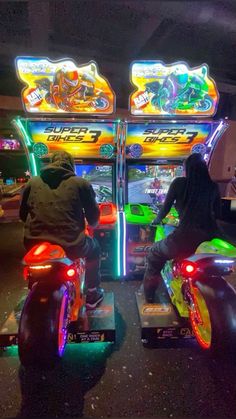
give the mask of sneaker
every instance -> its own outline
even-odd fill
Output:
[[[88,309],[92,309],[96,308],[99,303],[103,300],[104,294],[104,290],[101,288],[95,288],[92,290],[88,290],[86,297],[86,308]]]

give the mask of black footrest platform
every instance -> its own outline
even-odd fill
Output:
[[[192,338],[193,334],[189,323],[186,319],[180,318],[173,306],[167,292],[165,293],[164,298],[162,293],[162,303],[158,302],[151,304],[146,303],[143,292],[139,290],[136,294],[136,298],[141,326],[141,338],[144,343],[154,343],[164,339]]]
[[[68,342],[72,343],[73,342],[77,343],[82,342],[115,342],[115,323],[114,300],[114,296],[112,292],[104,293],[104,298],[97,308],[90,310],[83,309],[81,316],[77,322],[71,322],[69,325]],[[18,330],[19,321],[21,312],[26,296],[24,296],[20,301],[14,311],[10,315],[0,330],[0,347],[5,347],[17,344]]]

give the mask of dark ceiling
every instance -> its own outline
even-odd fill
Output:
[[[116,93],[118,107],[127,108],[129,94],[131,90],[128,73],[130,63],[135,59],[160,59],[167,63],[185,59],[191,67],[206,62],[210,68],[210,75],[216,80],[221,96],[221,113],[236,118],[236,0],[190,1],[182,0],[178,1],[118,0],[90,0],[40,1],[36,0],[22,1],[7,1],[1,0],[0,5],[0,95],[19,96],[22,87],[15,74],[14,59],[16,55],[26,55],[47,56],[52,59],[67,57],[73,58],[79,65],[92,59],[97,61],[101,73],[107,77]]]

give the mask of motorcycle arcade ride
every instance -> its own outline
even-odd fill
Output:
[[[119,273],[118,258],[117,234],[118,224],[115,181],[116,177],[116,151],[118,131],[118,122],[112,120],[96,119],[79,119],[78,116],[89,114],[94,116],[110,114],[114,112],[115,96],[109,84],[98,72],[96,63],[92,62],[81,66],[76,66],[72,60],[63,60],[55,62],[42,58],[18,57],[16,61],[18,76],[27,86],[22,91],[23,103],[26,111],[33,113],[64,114],[69,114],[70,118],[33,118],[29,119],[19,118],[15,119],[14,123],[22,137],[24,146],[28,159],[31,176],[37,175],[41,167],[53,151],[62,150],[70,152],[74,157],[76,174],[85,178],[93,185],[100,209],[100,218],[98,227],[94,229],[88,227],[88,233],[97,238],[100,244],[102,253],[101,272],[102,277],[117,277]],[[54,263],[64,267],[62,272],[58,271],[61,283],[65,285],[72,282],[72,297],[70,285],[66,292],[67,297],[63,298],[60,312],[57,342],[59,349],[54,347],[54,353],[61,356],[64,350],[60,348],[65,340],[64,330],[67,329],[66,340],[70,342],[115,342],[115,332],[114,297],[112,292],[105,292],[103,301],[93,310],[85,310],[83,291],[84,261],[80,259],[76,266],[63,254],[63,248],[59,252],[61,256],[52,262],[54,251],[46,242],[46,252],[48,256],[39,262],[35,260],[42,251],[34,249],[26,276],[29,280],[32,274],[40,276],[47,265],[54,267]],[[4,347],[18,343],[18,327],[20,322],[20,331],[24,328],[22,311],[27,306],[23,299],[8,319],[0,332],[0,345]],[[42,331],[43,324],[40,332],[42,339],[46,340],[50,336]],[[22,362],[27,363],[22,354],[25,351],[19,350]],[[37,316],[37,311],[31,309],[31,316]],[[27,299],[34,289],[29,285],[30,290]],[[33,332],[32,325],[26,327]],[[47,297],[38,296],[43,301]],[[91,100],[92,90],[95,97]],[[44,313],[43,317],[46,323],[46,317]],[[68,311],[69,316],[63,315]],[[43,249],[42,256],[46,253]],[[41,340],[40,344],[41,348],[43,344]]]
[[[144,275],[147,251],[152,243],[165,237],[178,223],[177,213],[173,207],[170,212],[165,227],[159,225],[156,230],[149,226],[157,213],[159,206],[163,203],[170,184],[175,177],[182,174],[183,160],[192,153],[200,151],[208,163],[217,142],[227,126],[224,121],[202,119],[214,115],[218,101],[218,93],[213,80],[209,78],[207,65],[191,69],[183,62],[166,65],[159,61],[133,62],[131,69],[131,80],[137,90],[130,95],[130,109],[132,115],[146,117],[161,117],[162,121],[155,119],[150,120],[128,121],[124,128],[126,162],[124,175],[127,187],[125,200],[126,236],[124,254],[126,261],[126,275]],[[196,254],[179,264],[168,262],[162,272],[163,282],[156,294],[156,302],[148,305],[141,290],[136,293],[136,297],[141,325],[141,337],[144,343],[157,343],[164,339],[189,338],[195,336],[202,347],[209,349],[229,342],[229,336],[236,345],[235,332],[232,323],[236,318],[236,285],[235,280],[229,285],[236,255],[236,249],[228,243],[216,238],[214,242],[204,243],[198,248]],[[221,306],[222,324],[216,321]],[[235,313],[232,320],[229,314],[230,310]]]

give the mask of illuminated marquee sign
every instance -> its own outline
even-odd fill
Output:
[[[109,157],[105,155],[109,149],[111,154],[116,144],[116,136],[117,124],[114,122],[88,122],[90,123],[82,122],[36,121],[28,121],[27,130],[32,141],[31,145],[36,156],[40,157],[53,151],[62,150],[68,151],[75,157],[79,157],[83,158],[88,157]]]
[[[126,148],[127,158],[174,158],[185,157],[194,152],[201,152],[203,155],[209,152],[212,146],[211,139],[219,124],[218,120],[213,122],[196,122],[154,123],[127,123],[126,130]]]
[[[81,65],[77,65],[70,59],[65,59],[58,61],[52,61],[47,58],[25,57],[16,57],[16,68],[18,77],[26,86],[22,92],[22,99],[23,105],[26,111],[31,113],[52,114],[58,113],[95,114],[112,114],[115,109],[115,95],[110,85],[106,79],[99,74],[97,65],[94,61]]]
[[[160,116],[164,117],[183,116],[213,116],[217,108],[219,96],[214,80],[209,77],[209,70],[207,64],[202,65],[191,69],[185,62],[177,62],[167,65],[160,61],[136,61],[131,64],[130,79],[136,90],[130,95],[129,106],[132,115],[141,116]]]

